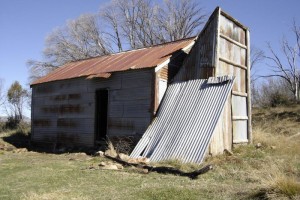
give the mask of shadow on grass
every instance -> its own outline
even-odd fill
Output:
[[[27,148],[27,149],[31,147],[30,140],[30,132],[26,133],[23,133],[25,132],[17,130],[19,131],[17,131],[13,133],[8,136],[3,137],[3,140],[8,143],[16,147],[17,148]]]
[[[7,136],[2,137],[3,141],[4,141],[12,145],[16,148],[18,149],[25,148],[29,151],[32,151],[42,153],[60,154],[67,153],[81,153],[83,152],[89,155],[94,155],[98,150],[99,152],[99,148],[95,148],[77,147],[68,147],[57,144],[49,143],[40,143],[32,142],[31,140],[31,136],[30,132],[16,131],[15,132]]]

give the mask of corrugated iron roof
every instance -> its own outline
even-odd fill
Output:
[[[155,67],[165,61],[171,57],[173,53],[187,46],[192,43],[195,37],[185,39],[145,48],[123,52],[89,59],[68,63],[47,75],[33,82],[31,85],[47,82],[82,77],[103,77],[105,78],[110,76],[109,73],[119,71],[123,71],[131,69],[139,69],[144,68]]]
[[[234,79],[233,77],[223,77],[225,78],[214,79],[213,84],[209,84],[208,80],[202,79],[174,83],[169,86],[166,92],[156,117],[147,130],[133,151],[130,156],[135,158],[141,155],[150,158],[151,161],[159,161],[171,159],[179,159],[185,162],[190,162],[201,163],[209,144],[213,133],[232,87]],[[221,82],[223,80],[226,82]]]

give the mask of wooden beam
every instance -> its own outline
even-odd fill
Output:
[[[220,37],[227,40],[228,41],[246,50],[248,49],[247,46],[244,45],[234,40],[223,34],[220,34]]]
[[[250,142],[246,139],[247,140],[233,140],[233,143],[236,144],[246,143]]]
[[[232,116],[232,120],[248,120],[248,116]]]
[[[219,60],[227,63],[240,68],[247,70],[247,67],[246,66],[235,63],[223,57],[219,57]]]
[[[251,84],[250,86],[251,80],[250,62],[250,33],[248,29],[246,32],[246,39],[248,48],[247,53],[247,67],[248,65],[247,74],[247,91],[248,95],[247,102],[248,120],[248,132],[247,137],[248,135],[248,140],[250,144],[253,143],[252,130],[252,111],[251,94]]]
[[[247,97],[248,97],[248,94],[243,92],[236,91],[232,91],[232,94],[236,96]]]

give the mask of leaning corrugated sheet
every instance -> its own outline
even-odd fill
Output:
[[[169,86],[162,102],[156,117],[143,136],[133,151],[130,156],[134,158],[141,156],[148,157],[152,161],[159,161],[171,159],[179,159],[185,162],[190,162],[201,163],[203,159],[208,146],[217,123],[226,101],[231,91],[234,79],[233,77],[219,79],[221,83],[216,83],[219,81],[212,80],[213,84],[208,84],[208,80],[202,79],[174,83]]]

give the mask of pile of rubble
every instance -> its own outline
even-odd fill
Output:
[[[147,158],[142,157],[138,158],[131,158],[127,155],[122,153],[117,153],[113,150],[109,149],[104,152],[103,151],[99,151],[94,155],[97,156],[109,158],[113,158],[116,160],[108,161],[103,161],[99,163],[97,167],[93,166],[90,166],[89,169],[95,169],[97,168],[107,170],[119,170],[124,169],[124,164],[125,163],[126,166],[131,166],[133,167],[141,165],[148,165],[149,163],[149,159]],[[125,162],[123,164],[121,164],[116,161],[119,161],[117,160]],[[144,169],[143,172],[145,171]]]

